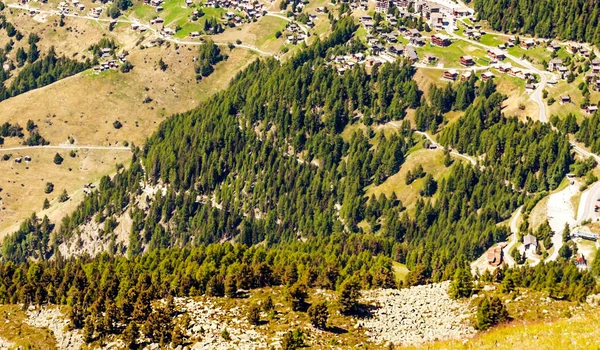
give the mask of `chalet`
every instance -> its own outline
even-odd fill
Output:
[[[547,51],[554,52],[558,51],[560,48],[561,47],[557,44],[555,43],[551,43],[547,45]]]
[[[596,76],[597,75],[590,71],[591,72],[587,72],[584,77],[585,82],[589,83],[593,81],[596,77]]]
[[[500,61],[504,60],[506,56],[505,55],[501,50],[497,49],[491,49],[487,51],[487,53],[488,57],[492,58],[492,59]]]
[[[364,54],[360,52],[358,53],[356,53],[352,55],[352,58],[359,62],[363,61],[364,59]]]
[[[414,62],[418,61],[418,56],[413,46],[409,45],[406,48],[405,52],[405,56],[411,61]]]
[[[418,46],[424,46],[425,44],[424,40],[419,37],[411,37],[409,41],[411,45]]]
[[[494,74],[490,72],[485,72],[481,74],[481,78],[483,81],[487,81],[488,80],[494,78]]]
[[[505,44],[502,44],[498,45],[498,47],[500,50],[504,50],[506,49],[506,45]]]
[[[514,45],[516,42],[516,37],[514,36],[510,36],[508,40],[508,43],[510,43]]]
[[[27,162],[31,162],[31,157],[27,156],[24,156],[24,161]]]
[[[361,16],[360,19],[361,23],[370,22],[374,19],[370,16]]]
[[[600,73],[600,60],[596,59],[591,62],[591,71],[596,74]]]
[[[561,104],[570,103],[571,101],[571,99],[569,95],[564,95],[560,97],[560,102]]]
[[[194,38],[199,37],[200,35],[200,33],[198,32],[190,32],[189,37]]]
[[[589,105],[585,107],[584,110],[586,114],[591,115],[598,111],[598,106],[596,105]]]
[[[535,85],[531,83],[529,83],[525,85],[525,89],[530,91],[535,89]]]
[[[580,238],[595,241],[598,239],[598,235],[595,234],[590,232],[580,231],[576,231],[570,235],[573,238]]]
[[[436,34],[431,37],[431,42],[434,46],[435,45],[443,47],[449,46],[451,44],[450,37],[446,35],[442,34]]]
[[[193,3],[193,1],[191,0],[186,0],[186,6],[188,6],[188,7],[192,5]]]
[[[590,56],[590,54],[588,50],[587,49],[582,47],[581,49],[580,47],[579,54],[586,58],[589,58]]]
[[[555,71],[562,67],[563,63],[562,59],[558,58],[553,58],[555,59],[551,59],[548,64],[548,70],[551,71]]]
[[[369,67],[373,67],[382,65],[382,61],[378,59],[373,57],[369,57],[366,61],[366,65]]]
[[[442,29],[443,29],[444,22],[444,18],[443,14],[439,13],[432,13],[430,17],[430,19],[429,24],[431,28]]]
[[[23,158],[19,157],[14,159],[14,163],[18,163],[17,164],[22,162],[22,159]]]
[[[528,49],[535,46],[535,44],[536,44],[534,39],[529,39],[521,41],[521,47],[525,49]]]
[[[390,47],[388,50],[389,53],[396,56],[400,56],[404,54],[404,49],[403,45],[399,44],[401,45],[395,45]]]
[[[378,55],[386,50],[385,49],[383,46],[381,46],[376,44],[371,47],[372,54],[374,55]]]
[[[134,30],[138,30],[138,29],[140,25],[137,23],[132,23],[131,25],[131,29]]]
[[[503,260],[503,252],[501,247],[495,247],[488,250],[487,255],[488,264],[494,267],[500,266],[502,264]]]
[[[470,56],[461,56],[459,61],[461,65],[466,66],[470,66],[474,65],[474,62],[472,57]]]
[[[408,37],[413,38],[420,38],[421,36],[421,35],[418,30],[413,28],[414,29],[409,29],[407,32]]]
[[[450,69],[452,70],[448,70],[444,71],[443,75],[443,79],[451,80],[453,81],[457,79],[458,74],[456,70]]]
[[[530,251],[535,252],[537,249],[538,244],[537,239],[536,237],[530,234],[527,234],[527,235],[523,237],[523,240],[525,251]]]

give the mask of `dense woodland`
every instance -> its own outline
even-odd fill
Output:
[[[593,0],[474,0],[474,8],[480,18],[488,21],[491,27],[495,30],[513,33],[523,33],[545,38],[559,38],[565,40],[583,41],[598,45],[600,41],[600,2]]]
[[[451,279],[457,269],[464,270],[492,244],[505,240],[510,229],[497,223],[504,221],[521,205],[531,206],[547,191],[556,187],[575,163],[566,134],[551,129],[549,125],[504,116],[500,106],[506,97],[495,91],[494,84],[472,80],[434,89],[424,97],[413,79],[414,69],[406,62],[387,63],[368,72],[361,64],[341,75],[324,58],[353,49],[352,37],[357,27],[349,16],[335,23],[331,37],[316,42],[284,63],[271,59],[257,60],[235,77],[229,87],[192,111],[167,118],[143,148],[137,148],[130,166],[111,178],[102,178],[97,190],[88,195],[79,207],[59,224],[33,216],[3,242],[0,270],[0,300],[7,302],[73,304],[71,318],[75,327],[84,328],[88,340],[127,330],[135,323],[152,330],[155,314],[150,309],[150,300],[179,295],[236,296],[235,290],[275,285],[302,285],[336,289],[348,278],[357,278],[363,288],[395,285],[392,262],[406,263],[410,270],[406,285]],[[408,154],[424,144],[407,119],[391,133],[375,132],[373,128],[404,118],[408,109],[415,109],[416,128],[440,133],[439,142],[480,160],[476,166],[446,157],[447,175],[437,180],[416,168],[413,177],[425,177],[425,185],[414,209],[408,211],[393,193],[365,197],[365,187],[380,184],[401,169]],[[565,257],[556,263],[500,272],[480,278],[550,291],[559,297],[580,301],[596,288],[591,272],[581,272]],[[83,225],[93,221],[101,225],[101,236],[113,241],[108,252],[100,256],[63,259],[57,246],[79,236]],[[133,218],[128,245],[116,244],[113,232],[121,215]],[[202,58],[212,64],[221,54],[208,44],[201,49]],[[465,110],[464,116],[448,126],[442,114],[451,110]],[[343,131],[359,121],[369,129],[341,137]]]

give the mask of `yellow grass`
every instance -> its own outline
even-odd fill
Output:
[[[410,169],[411,173],[419,164],[423,166],[424,171],[433,175],[434,179],[438,180],[441,176],[447,172],[449,168],[446,168],[443,164],[443,151],[439,150],[432,150],[420,149],[409,154],[406,159],[399,172],[391,176],[379,186],[369,186],[366,190],[366,196],[369,197],[374,194],[377,198],[382,193],[389,197],[394,192],[398,198],[406,208],[411,209],[419,196],[419,192],[422,188],[424,184],[424,178],[417,179],[408,186],[405,181],[407,173]]]
[[[21,221],[36,211],[39,216],[48,215],[53,222],[57,222],[66,214],[73,210],[83,197],[83,184],[98,181],[102,175],[114,172],[116,163],[128,163],[132,152],[125,150],[78,150],[75,158],[69,157],[69,151],[63,149],[58,151],[64,159],[61,165],[54,164],[53,159],[58,150],[31,149],[23,151],[11,151],[13,157],[7,161],[0,161],[0,188],[4,189],[0,193],[0,237],[17,229]],[[33,160],[28,163],[15,164],[13,158],[26,155],[30,156]],[[57,197],[61,194],[65,189],[71,198],[67,202],[58,203]],[[49,194],[43,193],[47,182],[54,183],[54,191]],[[52,206],[47,210],[42,210],[43,201],[47,198]],[[8,153],[0,150],[0,155]]]
[[[596,349],[600,347],[600,327],[596,327],[600,321],[600,314],[593,310],[568,319],[563,319],[553,322],[513,322],[482,333],[467,341],[450,341],[438,342],[419,347],[411,347],[410,349],[424,348],[431,349],[515,349],[530,350],[579,349]]]
[[[535,102],[531,100],[530,95],[525,92],[525,80],[495,71],[493,72],[496,76],[495,81],[497,85],[497,90],[502,93],[508,96],[508,98],[503,104],[503,112],[508,116],[516,116],[523,120],[529,117],[537,119],[539,112],[539,107]],[[526,107],[523,109],[519,108],[522,106]]]

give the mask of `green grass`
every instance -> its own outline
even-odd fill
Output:
[[[547,61],[551,58],[551,53],[544,47],[539,45],[534,47],[527,50],[519,46],[515,46],[507,49],[507,52],[512,55],[520,58],[526,55],[532,63],[541,68],[546,68],[542,65],[542,61]]]
[[[484,59],[486,56],[486,50],[461,40],[460,41],[456,41],[447,47],[440,47],[433,45],[427,44],[421,48],[417,48],[417,52],[421,58],[428,54],[431,54],[437,57],[439,62],[444,64],[447,67],[460,67],[459,61],[461,56],[468,55],[472,56],[475,60],[477,64],[488,64],[485,62],[478,62],[479,59]]]
[[[485,45],[489,46],[493,46],[497,47],[499,45],[504,44],[508,41],[507,40],[506,38],[501,36],[490,34],[485,34],[480,38],[480,42]]]
[[[394,261],[393,264],[392,269],[393,267],[394,274],[396,281],[405,281],[406,279],[407,274],[410,272],[406,265]]]
[[[192,23],[188,22],[181,26],[181,30],[177,31],[175,35],[178,38],[185,38],[192,32],[201,32],[204,28],[202,24],[196,23]]]
[[[132,12],[135,16],[137,19],[146,21],[150,21],[150,20],[158,15],[154,7],[151,6],[143,3],[138,3],[132,8]]]

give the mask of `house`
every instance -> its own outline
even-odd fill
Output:
[[[450,37],[446,35],[442,34],[436,34],[431,37],[431,42],[434,46],[435,45],[443,47],[449,46],[451,43]]]
[[[411,38],[416,38],[421,37],[421,35],[418,30],[413,28],[414,29],[409,29],[407,32],[408,37]]]
[[[372,54],[376,56],[385,51],[385,48],[383,46],[376,44],[371,47]]]
[[[598,106],[596,105],[587,105],[584,110],[586,114],[591,115],[598,111]]]
[[[579,46],[575,44],[569,44],[568,46],[567,44],[566,50],[568,53],[573,55],[579,51]]]
[[[525,251],[530,251],[535,252],[537,249],[538,245],[537,238],[531,234],[527,234],[527,235],[523,237],[523,240]]]
[[[533,90],[535,89],[535,85],[531,83],[529,83],[525,85],[525,89],[528,90]]]
[[[529,39],[521,41],[521,47],[525,49],[528,49],[534,46],[535,46],[536,43],[534,39]]]
[[[393,55],[400,56],[404,54],[404,46],[400,44],[401,45],[396,45],[392,46],[388,49],[389,53]]]
[[[486,81],[493,78],[494,76],[494,74],[490,72],[485,72],[481,74],[481,79],[484,81]]]
[[[409,41],[411,45],[418,46],[424,46],[425,44],[424,40],[419,37],[411,37]]]
[[[547,51],[554,52],[558,51],[560,48],[561,47],[557,44],[555,43],[551,43],[547,45]]]
[[[418,56],[413,46],[409,45],[406,48],[405,52],[405,56],[411,61],[414,62],[418,61]]]
[[[137,23],[132,23],[131,25],[131,29],[134,30],[138,30],[139,26],[139,24]]]
[[[188,35],[192,38],[195,38],[200,36],[200,33],[198,32],[192,32]]]
[[[560,97],[560,102],[561,104],[570,103],[571,101],[571,99],[569,95],[564,95]]]
[[[466,66],[470,66],[474,65],[474,62],[472,57],[470,56],[461,56],[459,61],[461,65]]]
[[[501,247],[495,247],[488,250],[487,254],[488,264],[494,267],[500,266],[502,264],[503,260],[503,252]]]
[[[548,70],[551,71],[555,71],[562,67],[563,63],[562,59],[558,58],[554,58],[550,60],[548,64]]]
[[[584,77],[585,81],[585,82],[589,83],[593,81],[596,76],[597,75],[592,72],[590,71],[591,72],[587,72]]]
[[[461,79],[462,81],[466,81],[470,79],[472,75],[472,72],[470,71],[466,71],[462,74]]]
[[[491,49],[487,51],[487,53],[488,57],[493,58],[491,59],[500,61],[504,60],[506,56],[505,55],[501,50],[497,49]]]
[[[600,60],[596,59],[591,62],[591,69],[592,73],[599,74],[600,72]]]
[[[453,69],[448,70],[444,71],[443,75],[443,79],[452,80],[452,81],[456,80],[456,79],[458,75],[457,71]]]
[[[24,156],[24,161],[27,162],[31,162],[31,157],[27,156]]]
[[[433,55],[427,55],[426,57],[426,61],[428,64],[432,64],[436,62],[437,61],[437,57]]]

